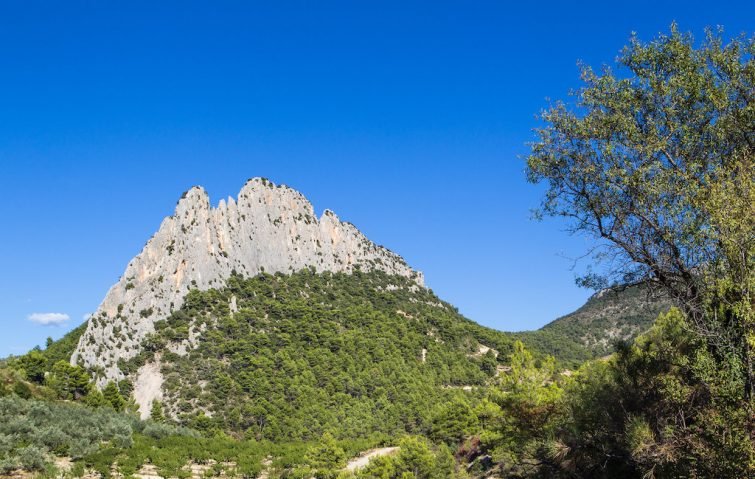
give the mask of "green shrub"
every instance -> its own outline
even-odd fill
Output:
[[[17,454],[19,463],[23,469],[30,471],[39,471],[45,468],[46,461],[43,449],[35,445],[30,445],[23,448],[19,449]]]

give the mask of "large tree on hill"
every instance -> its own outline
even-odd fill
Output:
[[[582,69],[583,86],[573,94],[573,103],[556,103],[541,114],[545,125],[539,130],[526,164],[529,181],[546,183],[547,188],[540,213],[568,218],[573,232],[585,233],[599,239],[593,253],[603,264],[602,275],[586,275],[581,282],[594,286],[646,283],[665,291],[683,308],[695,333],[704,337],[715,354],[742,372],[743,393],[749,401],[755,392],[753,372],[755,273],[755,47],[755,37],[741,36],[725,42],[720,31],[709,31],[700,44],[672,24],[671,33],[646,44],[633,37],[616,61],[620,71]]]

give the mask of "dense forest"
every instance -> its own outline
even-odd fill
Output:
[[[123,368],[130,372],[159,355],[165,377],[163,409],[182,423],[201,430],[213,428],[261,439],[311,439],[336,429],[338,437],[355,438],[378,432],[392,435],[426,430],[432,405],[459,394],[462,386],[479,388],[497,373],[496,350],[507,356],[514,342],[507,336],[482,327],[464,318],[428,290],[414,286],[411,280],[378,272],[346,274],[317,273],[307,270],[290,275],[261,275],[247,280],[233,276],[222,290],[191,291],[181,309],[170,316],[147,341],[146,350]],[[174,354],[194,331],[199,343],[185,355]],[[483,354],[478,351],[481,345],[492,349]]]

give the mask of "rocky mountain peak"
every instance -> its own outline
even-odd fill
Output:
[[[263,271],[289,273],[310,267],[317,271],[350,272],[357,268],[366,271],[376,269],[410,278],[422,287],[423,275],[411,269],[401,257],[386,249],[371,242],[354,225],[341,221],[331,210],[325,210],[318,220],[311,203],[300,193],[286,186],[276,185],[264,178],[252,178],[246,182],[235,199],[220,200],[217,207],[212,207],[209,196],[201,186],[195,186],[186,191],[178,201],[173,215],[164,219],[158,231],[146,244],[141,252],[130,261],[122,277],[111,288],[97,310],[92,316],[71,361],[100,372],[99,383],[123,378],[117,361],[132,358],[139,352],[143,339],[154,330],[154,323],[165,318],[181,306],[188,291],[194,288],[203,290],[221,286],[234,271],[245,276],[254,276]]]

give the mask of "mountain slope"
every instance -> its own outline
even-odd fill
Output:
[[[391,274],[408,277],[419,286],[423,284],[422,275],[409,267],[401,257],[371,242],[352,225],[341,221],[328,209],[318,220],[311,205],[299,192],[284,186],[277,186],[265,179],[255,178],[247,182],[236,199],[221,200],[217,208],[212,208],[207,194],[201,187],[195,187],[186,192],[177,204],[174,215],[165,219],[157,232],[147,243],[141,253],[130,262],[123,276],[109,291],[90,321],[72,357],[72,362],[96,371],[98,384],[124,378],[117,366],[118,360],[131,358],[139,353],[143,339],[154,330],[155,323],[165,318],[181,306],[185,295],[192,289],[204,290],[221,285],[234,271],[249,277],[264,271],[290,273],[309,266],[319,271],[383,270]]]
[[[498,371],[494,349],[504,357],[511,351],[513,340],[507,335],[484,328],[462,317],[454,308],[407,278],[377,271],[348,274],[305,270],[289,275],[262,274],[253,278],[231,277],[224,288],[206,291],[192,290],[180,310],[158,325],[155,334],[149,336],[143,352],[120,367],[139,384],[149,382],[145,377],[159,372],[163,377],[162,402],[166,414],[193,428],[222,430],[272,439],[311,439],[329,430],[337,430],[345,437],[364,437],[377,431],[388,435],[426,431],[433,406],[471,386],[483,385]]]
[[[529,345],[553,355],[563,361],[574,364],[596,357],[604,356],[613,352],[615,344],[620,341],[631,341],[650,328],[660,313],[665,311],[672,305],[669,300],[652,296],[645,287],[635,286],[634,287],[603,290],[593,295],[585,304],[575,311],[555,320],[536,331],[522,333],[518,333],[519,337]]]

